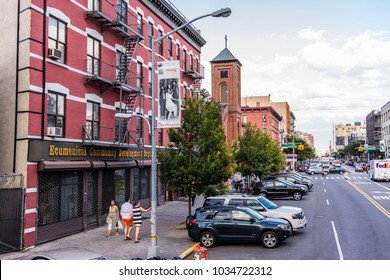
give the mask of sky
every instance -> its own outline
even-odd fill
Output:
[[[182,0],[169,0],[190,20],[228,6],[232,11],[231,17],[217,18],[208,17],[193,23],[207,42],[202,49],[201,62],[205,69],[205,77],[201,87],[211,91],[210,61],[225,48],[225,33],[228,38],[228,48],[242,64],[242,96],[259,96],[270,95],[273,102],[287,101],[296,118],[296,130],[313,134],[316,150],[322,152],[328,151],[332,136],[332,124],[345,123],[364,122],[367,115],[373,110],[378,110],[390,100],[390,1],[369,0],[201,0],[194,1]]]

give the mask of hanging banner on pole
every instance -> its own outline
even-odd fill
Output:
[[[158,75],[158,95],[159,105],[157,125],[158,128],[172,128],[181,126],[181,119],[180,80],[180,61],[167,61],[157,63]]]

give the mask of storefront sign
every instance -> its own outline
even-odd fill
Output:
[[[36,162],[44,160],[121,160],[144,159],[151,159],[151,151],[137,148],[110,147],[100,146],[85,146],[79,143],[59,142],[50,141],[30,140],[28,161],[32,162]]]

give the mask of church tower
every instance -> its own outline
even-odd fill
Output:
[[[211,71],[212,81],[211,79],[212,96],[215,100],[221,102],[224,108],[222,115],[222,121],[226,139],[226,143],[229,144],[233,141],[237,142],[239,137],[242,133],[241,106],[241,67],[242,65],[239,60],[234,57],[227,47],[227,36],[225,36],[225,47],[211,62]]]

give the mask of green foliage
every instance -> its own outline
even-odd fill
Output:
[[[230,189],[229,186],[225,183],[219,183],[221,184],[214,185],[210,185],[205,188],[204,192],[204,196],[207,197],[212,196],[223,195],[228,193]]]
[[[316,157],[314,148],[313,148],[308,144],[306,140],[300,137],[291,135],[287,135],[287,142],[289,143],[293,143],[297,146],[301,144],[304,145],[304,150],[301,151],[295,148],[293,153],[297,154],[297,160],[302,162],[308,159],[312,159]],[[292,154],[294,149],[290,148],[286,148],[288,149],[284,149],[284,153],[288,154]]]
[[[158,153],[158,157],[160,164],[159,173],[160,179],[163,183],[167,184],[170,189],[184,189],[187,193],[194,192],[199,195],[204,193],[207,189],[209,193],[211,186],[218,186],[216,191],[222,190],[221,184],[231,176],[234,168],[233,163],[234,150],[229,150],[225,143],[225,136],[222,127],[222,108],[220,104],[211,99],[207,98],[207,95],[203,89],[199,97],[195,96],[187,99],[182,114],[182,127],[175,129],[169,129],[168,133],[170,142],[169,148],[163,150]]]
[[[364,146],[364,141],[355,141],[353,142],[352,142],[344,148],[344,154],[347,156],[361,156],[362,154],[362,152],[358,152],[358,147],[363,146]]]
[[[237,170],[241,172],[242,175],[246,176],[254,174],[260,178],[263,178],[269,174],[283,170],[284,166],[284,154],[282,153],[278,142],[274,140],[269,136],[250,124],[245,127],[245,133],[239,138],[239,149],[236,154],[236,158],[238,165]]]

